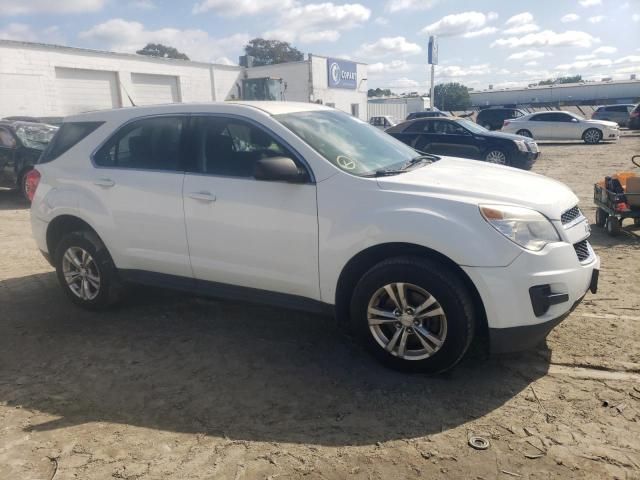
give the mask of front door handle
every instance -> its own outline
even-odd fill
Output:
[[[203,191],[199,191],[201,192],[193,192],[188,195],[190,198],[201,201],[208,202],[214,202],[216,199],[215,195],[214,195],[209,192]]]
[[[115,186],[115,182],[112,179],[108,178],[100,178],[94,181],[94,185],[95,185],[108,188]]]

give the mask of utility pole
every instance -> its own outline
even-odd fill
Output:
[[[434,110],[435,106],[435,66],[438,62],[438,51],[437,38],[434,36],[430,36],[428,46],[428,63],[431,64],[431,76],[430,99],[430,110]]]

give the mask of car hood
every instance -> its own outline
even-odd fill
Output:
[[[579,199],[567,186],[555,180],[536,174],[509,167],[490,164],[478,161],[443,156],[442,159],[432,164],[396,175],[378,178],[379,188],[389,191],[397,191],[419,195],[445,197],[476,204],[504,204],[521,206],[537,210],[552,220],[559,220],[562,213],[576,205]]]
[[[531,142],[534,141],[530,138],[519,135],[504,132],[492,131],[490,132],[486,132],[482,135],[498,138],[512,140],[518,140],[522,141],[523,140]]]
[[[610,127],[616,127],[619,125],[615,122],[602,120],[596,120],[592,119],[590,120],[586,120],[585,123],[597,125],[602,125]]]

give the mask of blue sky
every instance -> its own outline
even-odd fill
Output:
[[[192,59],[225,63],[236,62],[247,40],[259,36],[289,41],[303,52],[350,58],[370,64],[368,78],[370,87],[390,87],[396,91],[427,90],[426,44],[431,33],[439,36],[440,64],[436,72],[437,81],[458,81],[476,89],[493,84],[495,88],[516,86],[559,75],[580,74],[589,79],[608,77],[623,79],[634,73],[640,78],[640,0],[538,0],[530,2],[497,0],[382,0],[350,3],[294,0],[190,0],[179,2],[158,0],[0,0],[0,38],[51,43],[127,52],[133,52],[151,41],[169,44],[188,54]]]

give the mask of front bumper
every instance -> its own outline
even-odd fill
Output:
[[[538,343],[578,305],[589,289],[595,289],[593,284],[594,272],[599,269],[600,261],[594,252],[584,263],[579,261],[572,243],[558,243],[548,245],[540,252],[523,252],[508,267],[462,267],[476,287],[484,305],[489,329],[492,352],[504,352],[525,349]],[[549,293],[553,299],[544,309],[535,308],[530,292],[532,287],[549,286]]]
[[[512,155],[511,160],[512,166],[526,169],[530,169],[536,161],[540,155],[540,152],[523,152],[518,150]]]

